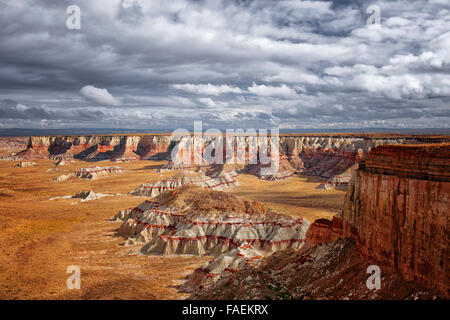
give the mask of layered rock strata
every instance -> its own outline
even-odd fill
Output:
[[[342,231],[344,236],[354,237],[361,251],[365,254],[389,266],[394,271],[399,273],[407,280],[415,280],[430,288],[435,288],[450,296],[449,250],[450,178],[450,143],[441,145],[389,146],[376,148],[360,163],[360,169],[354,172],[352,181],[348,190],[342,215],[337,218],[342,220]]]
[[[119,174],[124,172],[124,170],[120,167],[90,167],[86,168],[82,168],[74,172],[64,175],[62,175],[52,180],[55,182],[63,181],[69,179],[73,177],[76,177],[89,180],[94,180],[101,176],[111,174]]]
[[[361,162],[358,170],[354,171],[347,193],[342,213],[334,217],[332,221],[321,219],[314,222],[308,232],[308,239],[316,244],[320,244],[346,237],[355,239],[359,249],[365,256],[370,257],[382,264],[391,272],[397,273],[409,281],[416,281],[427,287],[440,290],[444,295],[449,296],[449,253],[448,248],[450,196],[450,143],[436,145],[424,145],[386,146],[375,148]]]
[[[165,169],[195,169],[198,165],[193,162],[194,158],[193,153],[189,155],[185,154],[187,150],[179,145],[190,145],[190,150],[202,154],[218,137],[210,136],[205,141],[198,137],[188,136],[184,137],[178,141],[173,141],[170,135],[156,135],[122,135],[100,136],[30,137],[27,149],[19,153],[16,157],[27,159],[52,158],[58,159],[73,158],[89,161],[111,160],[117,162],[130,161],[138,159],[160,159],[174,160],[172,156],[178,159],[188,159],[192,161],[174,161],[169,163]],[[288,161],[294,171],[303,171],[309,175],[316,175],[328,178],[340,174],[359,161],[361,157],[375,147],[383,145],[428,142],[445,139],[441,137],[402,136],[376,134],[370,135],[344,134],[319,134],[315,135],[281,135],[279,139],[279,154]],[[244,165],[248,165],[248,153],[250,149],[258,151],[258,145],[249,137],[230,137],[225,139],[224,145],[232,145],[231,159],[224,155],[224,162],[236,164],[239,150],[247,152],[243,155]],[[271,175],[274,179],[281,179],[289,175],[289,170],[282,170]],[[267,137],[265,145],[271,145],[271,137]]]
[[[355,164],[343,172],[337,175],[331,177],[326,181],[328,182],[323,183],[318,186],[318,189],[325,189],[325,190],[334,188],[339,187],[347,187],[350,182],[352,174],[352,171],[357,169],[359,165]]]
[[[243,172],[255,175],[261,179],[261,180],[274,181],[286,180],[294,176],[296,169],[294,169],[286,156],[282,155],[281,154],[277,168],[276,166],[272,168],[270,163],[268,164],[258,164],[254,165],[250,164],[246,166],[243,170]]]
[[[287,248],[299,248],[303,245],[309,225],[308,220],[277,214],[264,207],[261,203],[244,199],[223,192],[207,190],[189,185],[162,194],[154,201],[147,201],[130,210],[120,211],[115,218],[124,221],[119,229],[119,234],[127,238],[127,244],[133,244],[140,243],[144,245],[142,249],[144,253],[165,255],[174,254],[210,255],[217,257],[202,268],[196,270],[186,285],[199,285],[208,279],[210,280],[234,270],[240,265],[262,258],[263,253],[267,253]]]
[[[226,188],[238,185],[236,178],[237,175],[233,173],[223,173],[215,175],[215,177],[207,176],[201,171],[193,171],[181,170],[173,176],[166,179],[147,184],[143,184],[131,193],[132,195],[139,196],[156,197],[166,191],[190,184],[203,188],[214,190],[222,190]]]
[[[381,288],[377,290],[369,290],[365,284],[368,278],[367,267],[379,263],[373,259],[361,255],[354,241],[350,239],[341,239],[313,246],[307,241],[305,245],[298,250],[291,249],[278,251],[271,255],[258,260],[253,264],[245,264],[236,272],[231,272],[214,282],[197,287],[188,299],[209,300],[217,299],[222,300],[260,300],[264,299],[277,300],[358,300],[365,299],[369,300],[438,299],[443,297],[437,290],[429,289],[414,281],[406,281],[398,274],[382,270]]]

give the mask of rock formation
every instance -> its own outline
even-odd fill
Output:
[[[174,176],[153,183],[143,184],[136,189],[135,191],[131,192],[132,195],[139,196],[155,197],[168,190],[174,189],[185,185],[190,184],[204,188],[214,190],[222,190],[225,188],[238,185],[236,177],[233,173],[223,173],[218,175],[214,178],[207,176],[201,171],[191,171],[183,170],[178,172]]]
[[[55,182],[63,181],[71,178],[72,177],[76,177],[90,180],[94,180],[98,178],[100,176],[110,174],[119,174],[124,172],[123,168],[117,167],[90,167],[86,168],[82,168],[76,171],[66,175],[62,175],[52,180]]]
[[[36,165],[36,162],[28,161],[22,161],[20,162],[15,166],[20,167],[27,167]]]
[[[265,299],[276,300],[325,300],[359,300],[363,299],[374,300],[429,299],[444,298],[438,291],[427,288],[417,282],[404,280],[399,274],[387,272],[382,269],[381,289],[377,290],[369,290],[366,285],[367,278],[371,275],[367,273],[367,266],[378,264],[377,262],[369,257],[363,257],[357,248],[354,241],[350,239],[342,239],[313,246],[307,241],[303,247],[298,250],[291,249],[278,251],[253,263],[240,266],[239,271],[229,272],[214,282],[208,281],[204,282],[203,286],[197,287],[188,299],[210,300],[214,299],[239,300]]]
[[[309,175],[315,175],[328,178],[341,174],[360,160],[362,156],[376,146],[426,142],[427,143],[449,139],[441,136],[411,136],[376,134],[369,135],[359,134],[315,134],[307,135],[298,134],[294,135],[281,135],[279,139],[281,162],[288,162],[291,168],[267,175],[267,178],[276,180],[288,177],[292,172],[301,171]],[[30,137],[27,148],[17,154],[17,158],[30,159],[48,158],[57,159],[77,158],[81,160],[90,161],[110,160],[117,162],[131,161],[139,159],[161,159],[171,160],[172,153],[176,158],[184,159],[186,151],[179,147],[180,142],[172,140],[171,135],[158,134],[148,135],[70,136]],[[191,150],[202,153],[217,137],[211,136],[204,141],[188,136],[182,138],[181,142],[193,146]],[[239,143],[235,143],[231,159],[225,159],[227,164],[236,157],[240,146],[247,152],[251,148],[255,147],[247,137],[234,137],[239,139]],[[190,169],[196,169],[199,165],[184,162],[178,163],[170,161],[163,169]],[[248,153],[245,154],[243,166],[248,165]],[[250,165],[249,170],[257,170]],[[269,145],[272,138],[268,137]],[[226,140],[225,145],[230,143]]]
[[[127,244],[131,245],[139,243],[144,245],[142,249],[144,253],[165,255],[174,254],[211,255],[217,257],[206,265],[195,271],[185,286],[197,286],[205,280],[215,278],[220,275],[234,270],[240,265],[262,258],[262,254],[288,248],[299,248],[303,245],[309,224],[308,220],[278,214],[265,207],[259,202],[247,200],[224,192],[208,190],[191,185],[187,185],[180,188],[163,193],[154,201],[146,201],[134,209],[121,211],[114,218],[124,221],[119,229],[119,234],[127,238]]]
[[[270,181],[276,181],[288,179],[294,175],[296,171],[291,165],[286,156],[281,155],[279,161],[278,168],[271,168],[271,164],[250,164],[245,167],[243,171],[247,173],[255,175],[259,177],[260,179]]]
[[[210,177],[215,180],[222,185],[227,187],[231,187],[239,185],[238,180],[237,182],[238,173],[234,170],[235,166],[219,165],[212,166],[207,169],[206,174],[206,175]]]
[[[241,299],[275,298],[317,299],[419,299],[450,298],[448,253],[450,182],[450,143],[441,144],[375,147],[361,162],[358,169],[354,171],[347,193],[343,211],[331,220],[323,219],[316,220],[308,229],[305,245],[298,251],[284,251],[260,260],[256,266],[248,266],[203,289],[198,288],[191,298],[210,299],[236,298]],[[381,290],[369,290],[366,286],[367,273],[366,268],[371,265],[379,265],[382,275]]]
[[[348,186],[349,183],[351,179],[352,173],[352,171],[357,169],[359,165],[355,164],[343,172],[337,175],[330,177],[326,183],[323,183],[318,186],[318,189],[330,189],[338,187]]]
[[[430,288],[436,288],[450,297],[449,264],[448,258],[450,195],[450,144],[439,145],[387,146],[375,148],[360,164],[360,169],[355,171],[346,198],[344,209],[341,216],[336,218],[342,219],[343,235],[355,238],[360,249],[363,253],[389,266],[394,272],[398,272],[407,280],[415,280]]]
[[[87,190],[89,191],[81,191],[72,196],[63,196],[50,198],[49,200],[64,199],[76,199],[82,202],[94,200],[104,197],[108,196],[112,196],[112,194],[108,194],[96,193],[91,190]]]
[[[12,161],[23,160],[19,157],[17,157],[17,153],[25,149],[27,145],[28,138],[22,137],[0,137],[0,161]]]

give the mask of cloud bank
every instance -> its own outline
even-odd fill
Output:
[[[381,14],[381,24],[367,26],[369,1],[280,1],[258,0],[254,1],[134,0],[79,0],[82,20],[80,30],[67,30],[66,25],[66,9],[74,1],[18,0],[13,2],[0,2],[0,119],[3,127],[45,127],[50,128],[91,127],[159,129],[190,128],[197,119],[212,127],[270,127],[319,129],[375,127],[396,128],[448,128],[450,120],[450,5],[445,1],[405,0],[377,1]]]

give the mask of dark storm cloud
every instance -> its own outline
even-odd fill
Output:
[[[191,127],[194,120],[202,120],[209,126],[245,126],[320,127],[339,126],[343,127],[370,126],[448,127],[450,87],[450,9],[446,1],[377,1],[381,11],[381,26],[366,26],[368,1],[255,1],[121,0],[73,1],[29,0],[1,1],[0,7],[0,99],[9,101],[0,104],[0,119],[3,126],[42,126],[43,120],[46,126],[109,126],[154,128]],[[66,25],[66,8],[75,3],[81,7],[81,30],[67,30]]]

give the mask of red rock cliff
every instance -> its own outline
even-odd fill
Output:
[[[333,241],[340,237],[351,237],[356,239],[358,247],[363,254],[375,259],[392,271],[400,274],[407,280],[416,280],[427,287],[440,290],[446,297],[450,296],[449,265],[448,255],[450,196],[450,143],[436,145],[424,145],[384,146],[375,148],[361,161],[359,169],[354,172],[346,197],[343,212],[331,221],[318,220],[311,227],[308,233],[308,240],[318,243]]]

